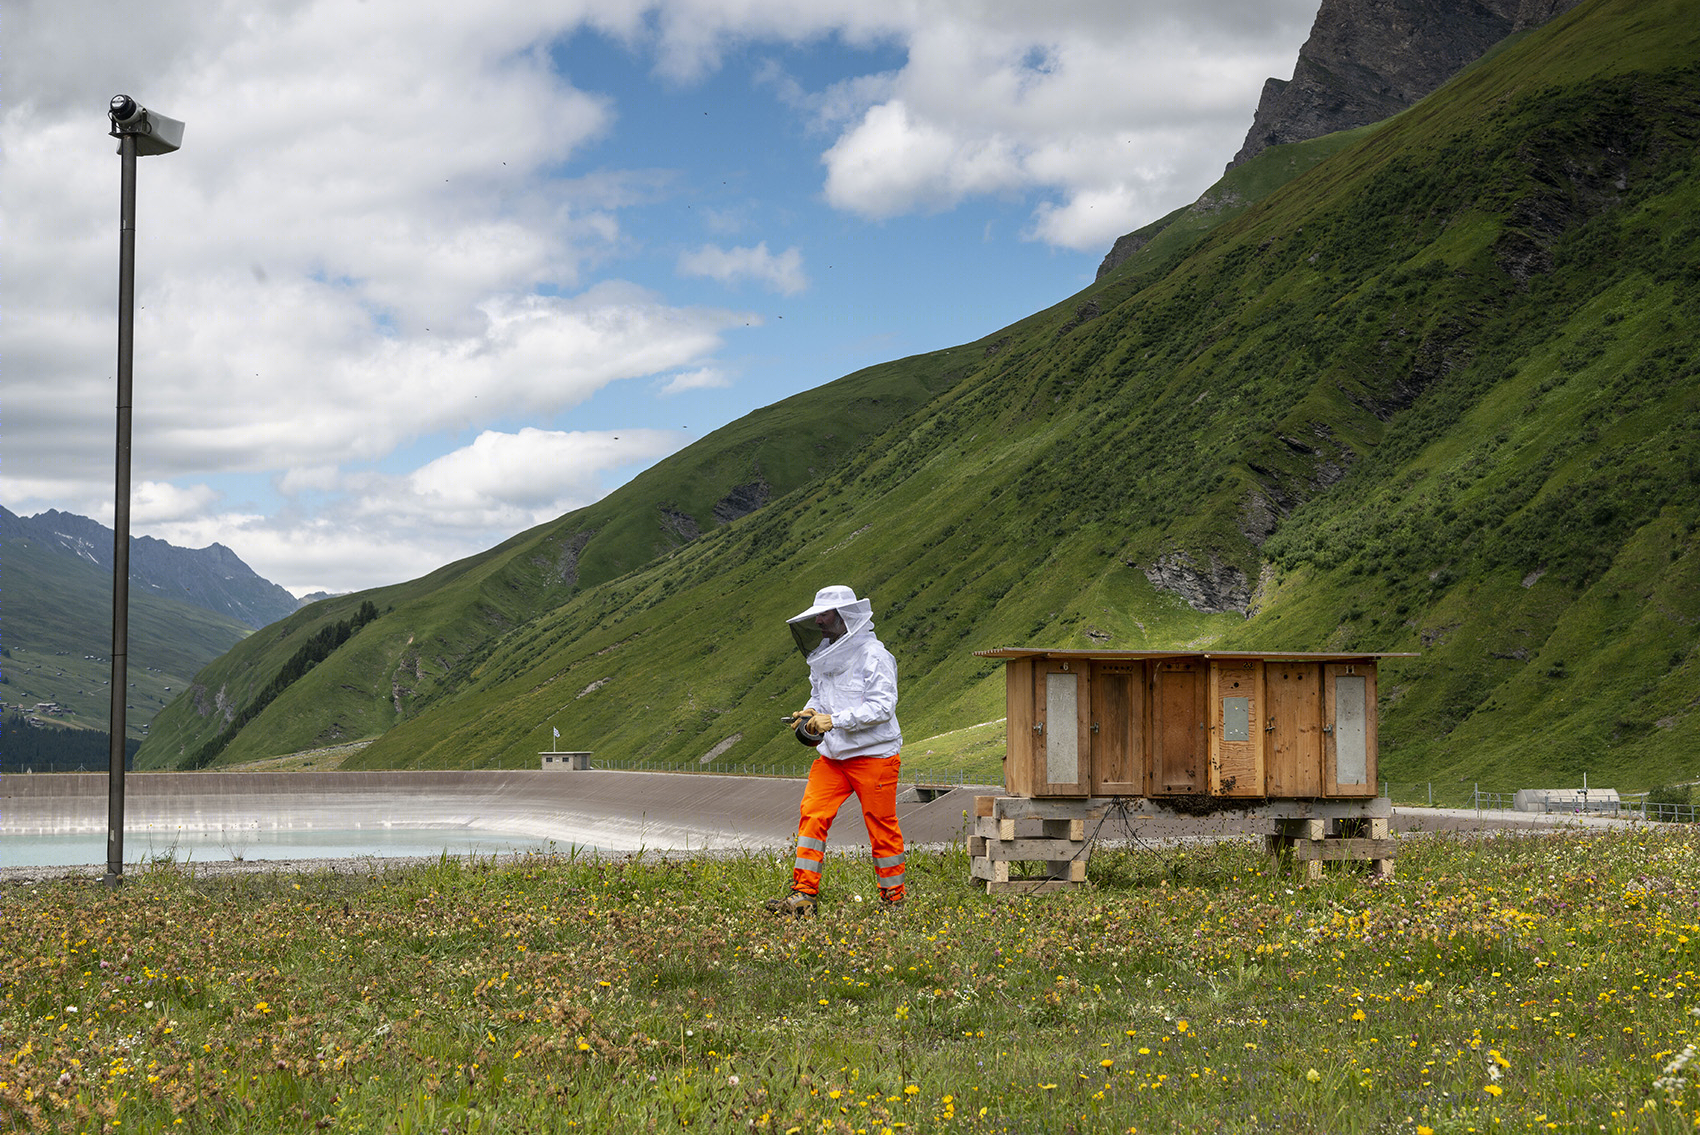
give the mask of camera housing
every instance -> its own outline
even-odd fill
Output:
[[[134,137],[137,156],[155,155],[173,152],[180,148],[184,127],[183,122],[145,108],[129,96],[120,94],[113,97],[109,105],[110,135],[117,138]]]

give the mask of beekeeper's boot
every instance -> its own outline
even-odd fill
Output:
[[[816,896],[793,890],[782,898],[768,899],[764,905],[766,910],[780,917],[804,918],[815,916],[817,905]]]

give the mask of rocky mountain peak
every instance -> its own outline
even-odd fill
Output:
[[[229,548],[216,542],[203,549],[184,549],[150,536],[132,537],[130,548],[131,586],[161,597],[181,600],[227,616],[256,629],[293,613],[301,603],[285,589],[259,576]],[[0,540],[27,539],[110,572],[114,553],[114,531],[91,518],[51,509],[26,519],[0,507]]]
[[[1322,0],[1308,40],[1301,47],[1291,80],[1268,78],[1242,148],[1226,166],[1229,170],[1274,146],[1299,142],[1381,121],[1420,101],[1509,35],[1533,28],[1575,7],[1581,0]],[[1118,238],[1096,271],[1099,279],[1140,250],[1170,218]],[[1219,186],[1207,191],[1189,210],[1220,208]]]
[[[1291,80],[1267,79],[1246,140],[1228,168],[1245,161],[1271,146],[1296,142],[1381,121],[1428,95],[1507,36],[1541,24],[1577,5],[1580,0],[1322,0],[1309,38],[1301,48]]]

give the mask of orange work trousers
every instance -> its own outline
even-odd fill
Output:
[[[905,856],[903,839],[896,815],[896,790],[901,758],[896,754],[889,757],[861,757],[838,760],[819,757],[812,765],[802,799],[792,890],[818,895],[828,832],[841,806],[853,792],[858,798],[870,840],[876,879],[883,897],[894,902],[904,899]]]

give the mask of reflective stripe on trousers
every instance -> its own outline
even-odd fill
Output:
[[[896,813],[896,789],[900,768],[900,756],[862,757],[836,761],[819,756],[811,768],[802,799],[792,889],[818,895],[828,832],[841,806],[850,795],[857,795],[870,840],[877,882],[885,898],[895,901],[904,898],[905,853]]]

